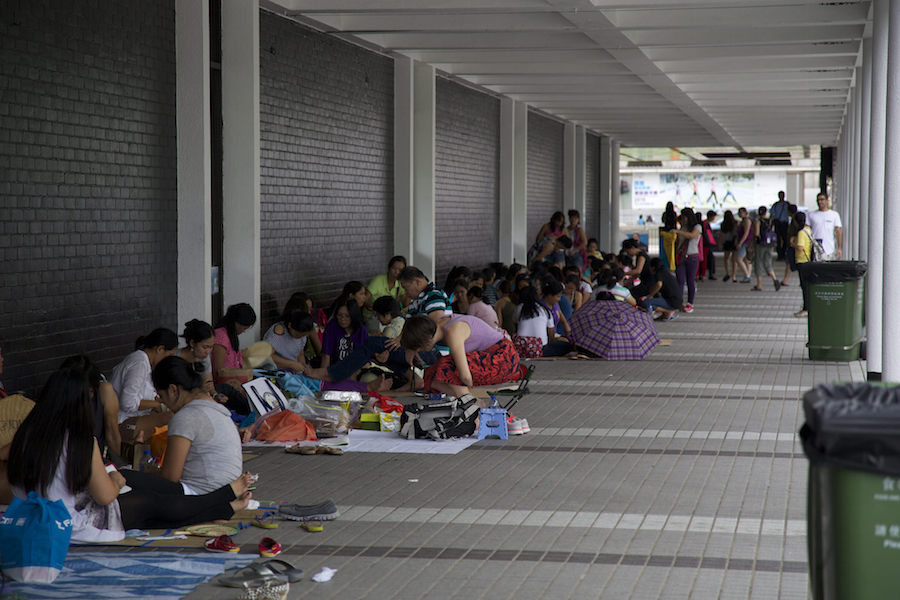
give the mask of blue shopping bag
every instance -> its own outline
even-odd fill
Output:
[[[55,580],[64,565],[72,532],[72,522],[69,512],[61,500],[51,502],[33,491],[28,493],[27,500],[15,498],[0,521],[0,567],[3,573],[16,581],[49,583]]]

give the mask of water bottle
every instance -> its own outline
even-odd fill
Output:
[[[155,460],[149,449],[144,451],[143,457],[140,464],[140,471],[150,473],[154,472],[155,468]]]

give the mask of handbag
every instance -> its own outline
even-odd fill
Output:
[[[62,500],[50,501],[33,491],[28,493],[26,500],[15,498],[0,521],[0,567],[5,575],[19,582],[30,582],[51,583],[56,579],[64,565],[72,533],[72,519]]]

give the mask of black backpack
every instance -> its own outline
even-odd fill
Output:
[[[438,403],[416,403],[406,405],[401,416],[399,435],[408,439],[423,438],[438,440],[471,436],[475,431],[480,407],[476,398],[470,394],[466,394],[461,397]]]

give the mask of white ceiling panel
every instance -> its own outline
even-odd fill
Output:
[[[870,10],[871,1],[775,0],[260,0],[264,8],[350,41],[431,64],[444,74],[493,93],[507,95],[557,117],[581,124],[598,134],[611,135],[626,146],[724,146],[735,147],[834,144],[839,134]]]

